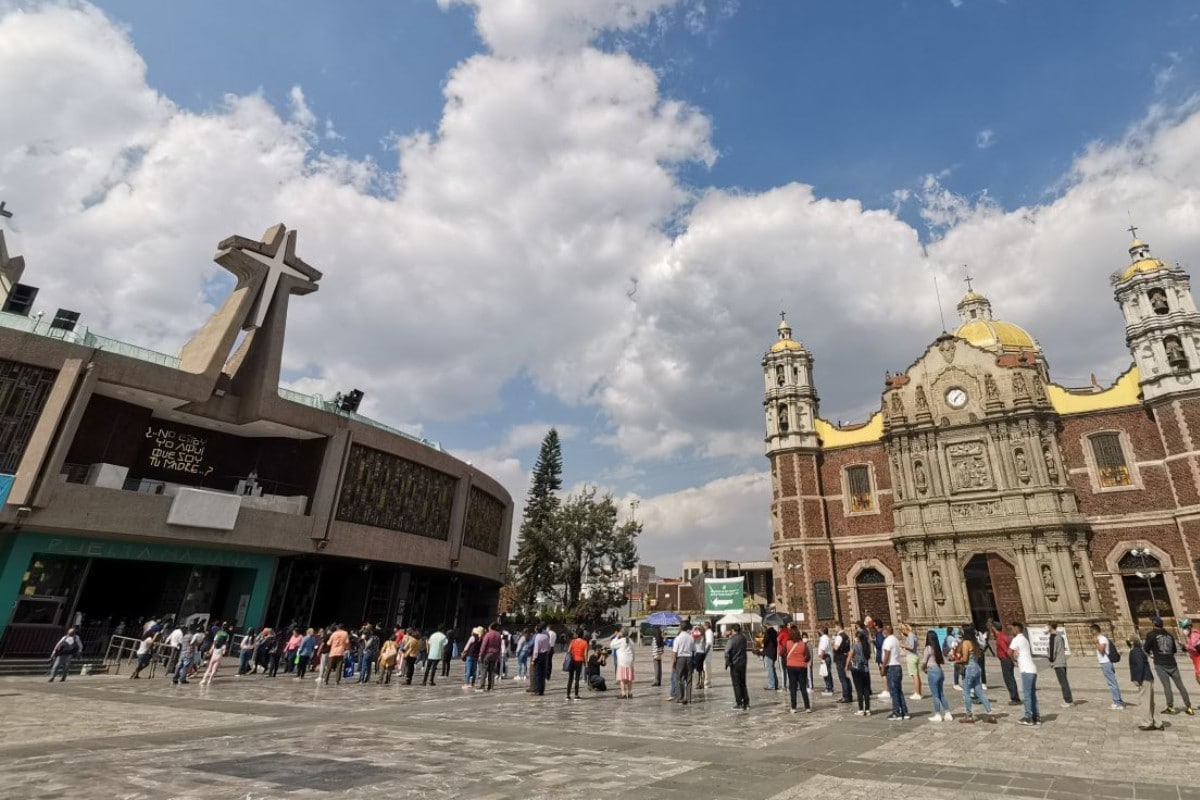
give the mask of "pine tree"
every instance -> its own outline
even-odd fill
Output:
[[[562,460],[561,446],[556,429],[551,428],[544,438],[533,470],[513,565],[517,588],[517,598],[521,607],[528,610],[533,606],[539,594],[549,591],[553,585],[557,511],[559,507],[559,499],[556,493],[561,488]]]

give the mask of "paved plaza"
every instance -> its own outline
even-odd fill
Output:
[[[1166,717],[1166,732],[1140,733],[1145,701],[1128,686],[1129,710],[1113,712],[1096,666],[1076,656],[1070,668],[1077,705],[1064,709],[1053,676],[1044,670],[1039,682],[1046,724],[1039,729],[1016,725],[1020,708],[1007,706],[1003,688],[990,683],[1000,724],[930,723],[930,700],[910,701],[911,722],[888,722],[886,704],[877,703],[872,718],[860,718],[831,698],[816,697],[816,713],[790,715],[785,694],[765,692],[761,667],[751,666],[752,709],[737,713],[724,673],[688,707],[667,703],[642,672],[632,700],[620,700],[613,691],[565,703],[565,677],[556,673],[544,698],[529,697],[519,682],[507,681],[493,693],[463,690],[453,678],[436,686],[318,685],[311,679],[236,677],[230,661],[212,686],[172,686],[168,677],[131,681],[126,674],[70,677],[64,684],[31,677],[0,679],[2,794],[4,798],[237,798],[471,798],[477,800],[634,797],[645,800],[867,798],[938,800],[1004,796],[1074,800],[1090,797],[1160,800],[1200,800],[1193,766],[1200,742],[1200,717]],[[962,694],[946,692],[960,714]]]

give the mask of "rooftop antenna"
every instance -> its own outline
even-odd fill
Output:
[[[935,296],[937,300],[938,309],[943,333],[947,333],[946,319],[945,321],[944,311],[940,295],[940,290],[936,275],[934,275],[933,280],[935,291]]]

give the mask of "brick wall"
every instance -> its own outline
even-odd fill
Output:
[[[885,449],[881,443],[872,443],[824,452],[821,467],[830,532],[833,537],[889,533],[893,527],[893,500],[890,470]],[[847,505],[842,495],[844,487],[843,470],[850,465],[869,465],[873,473],[876,510],[869,513],[846,514]]]

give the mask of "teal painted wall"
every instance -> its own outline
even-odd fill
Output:
[[[245,619],[247,625],[256,626],[262,624],[277,558],[269,555],[160,543],[138,542],[87,537],[64,536],[22,531],[14,535],[8,543],[0,572],[0,632],[7,626],[18,598],[24,575],[34,554],[41,553],[56,555],[226,567],[253,570],[254,577]]]

